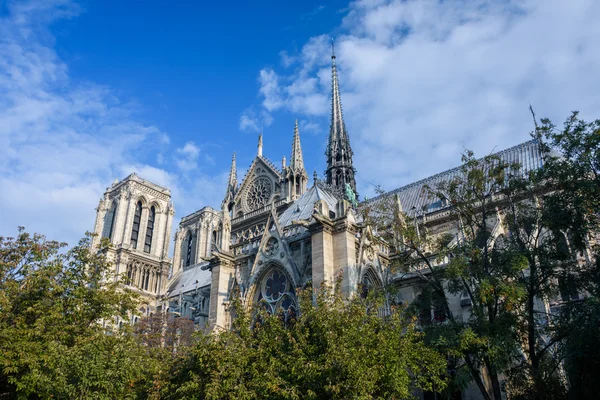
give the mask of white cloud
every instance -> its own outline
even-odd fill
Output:
[[[273,121],[273,118],[271,114],[265,110],[261,110],[257,112],[252,108],[248,108],[250,109],[245,110],[240,117],[239,127],[241,131],[252,132],[262,132],[263,128],[271,125]]]
[[[278,109],[283,106],[283,102],[281,98],[281,91],[279,85],[277,74],[271,69],[264,69],[260,71],[259,78],[260,86],[260,92],[264,99],[262,104],[267,111],[271,112]]]
[[[196,169],[198,165],[198,159],[200,152],[200,148],[192,141],[185,143],[184,147],[176,149],[177,157],[176,164],[181,170],[186,171],[190,171]]]
[[[579,109],[587,119],[596,118],[600,105],[600,78],[597,73],[600,68],[600,25],[595,21],[600,12],[600,3],[593,0],[576,0],[568,2],[556,0],[439,1],[435,0],[366,0],[351,3],[341,25],[336,28],[336,52],[345,118],[352,142],[361,194],[370,194],[369,183],[383,184],[388,189],[425,177],[457,165],[464,147],[483,154],[528,140],[532,125],[528,107],[531,101],[539,116],[548,116],[560,124],[572,109]],[[320,117],[324,125],[329,112],[328,99],[331,79],[329,35],[324,33],[308,40],[298,53],[286,55],[295,59],[296,69],[287,75],[271,69],[260,90],[270,111],[285,109],[307,117],[313,122]]]
[[[296,62],[296,57],[292,57],[284,50],[279,53],[281,59],[281,63],[283,67],[287,68],[292,65]]]

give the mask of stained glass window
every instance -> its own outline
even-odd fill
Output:
[[[267,313],[279,315],[283,321],[287,323],[296,316],[297,312],[296,298],[291,285],[284,272],[274,269],[265,276],[259,288],[257,302],[260,308],[265,310]]]

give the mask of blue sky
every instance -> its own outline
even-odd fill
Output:
[[[237,152],[240,176],[255,157],[257,131],[264,129],[265,155],[278,166],[283,155],[289,156],[295,118],[299,119],[306,169],[322,173],[325,165],[324,152],[328,126],[330,75],[330,38],[335,36],[345,117],[355,153],[359,193],[370,194],[374,183],[391,189],[457,165],[465,147],[483,154],[528,140],[532,124],[527,108],[531,102],[539,116],[547,116],[559,123],[575,108],[586,118],[599,118],[600,100],[600,27],[597,21],[600,3],[592,0],[495,0],[405,0],[313,1],[292,2],[270,1],[225,3],[145,1],[0,1],[0,235],[13,235],[18,225],[72,243],[93,226],[96,205],[107,185],[133,171],[145,178],[171,188],[178,218],[207,205],[218,206],[222,198],[232,150]]]

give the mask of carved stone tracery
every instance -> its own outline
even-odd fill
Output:
[[[268,202],[273,192],[273,186],[271,180],[268,178],[263,176],[255,179],[249,186],[244,200],[246,208],[250,211],[253,211],[260,208],[265,206]]]

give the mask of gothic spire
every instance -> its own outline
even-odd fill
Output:
[[[236,153],[234,152],[233,151],[232,160],[230,171],[228,183],[229,187],[235,189],[237,185],[237,178],[236,157]]]
[[[232,157],[232,161],[231,166],[228,183],[226,193],[221,207],[229,207],[233,201],[237,187],[237,178],[236,157],[236,153],[234,152]]]
[[[332,41],[332,82],[331,105],[331,116],[328,146],[326,151],[327,161],[327,166],[326,175],[327,183],[345,190],[345,184],[348,183],[356,195],[355,171],[352,164],[352,159],[353,153],[350,144],[349,137],[346,130],[343,115],[336,63],[336,58]]]
[[[304,170],[303,156],[301,146],[298,126],[298,122],[296,119],[295,123],[294,134],[292,146],[292,151],[290,161],[290,168],[297,170]]]

